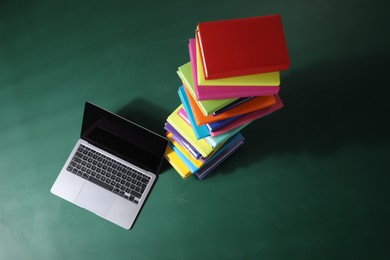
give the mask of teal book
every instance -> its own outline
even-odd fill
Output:
[[[198,167],[195,166],[180,150],[170,142],[168,143],[170,147],[179,158],[185,165],[190,171],[192,173],[193,173],[198,170]]]
[[[192,128],[194,131],[195,135],[198,140],[211,135],[210,134],[210,133],[207,126],[206,125],[202,125],[198,126],[196,124],[195,119],[190,106],[189,101],[187,97],[183,86],[180,86],[178,90],[178,94],[183,106],[185,112]]]
[[[240,131],[248,125],[249,123],[242,125],[229,131],[214,137],[210,136],[205,138],[205,139],[213,148],[218,146],[226,141],[234,135]]]

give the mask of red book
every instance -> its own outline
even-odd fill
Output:
[[[199,43],[203,67],[206,79],[213,79],[240,76],[285,70],[288,69],[290,63],[282,25],[280,15],[263,16],[207,22],[202,22],[198,24],[198,28],[196,32]]]

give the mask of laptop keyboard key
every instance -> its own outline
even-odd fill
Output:
[[[81,163],[82,159],[81,158],[73,157],[73,159],[72,160],[77,163]]]
[[[131,191],[130,194],[138,198],[141,198],[142,195],[139,193],[135,191]]]
[[[97,185],[110,191],[114,190],[113,189],[110,185],[95,178],[91,176],[90,176],[88,180],[92,182],[93,183],[97,184]]]

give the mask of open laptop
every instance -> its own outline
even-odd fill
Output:
[[[156,179],[156,174],[159,172],[167,145],[167,139],[147,129],[90,103],[86,101],[80,137],[51,189],[52,193],[94,213],[126,229],[131,228],[145,201]]]

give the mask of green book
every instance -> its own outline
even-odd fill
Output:
[[[186,122],[178,115],[178,111],[182,108],[181,104],[172,114],[168,116],[167,121],[169,123],[179,132],[179,134],[183,136],[204,158],[206,158],[212,153],[214,149],[205,139],[199,139],[198,141],[193,131],[191,126]]]
[[[211,100],[206,100],[198,101],[195,93],[193,77],[192,70],[190,62],[187,63],[179,67],[177,73],[185,86],[187,88],[191,95],[194,99],[204,115],[206,116],[222,108],[236,100],[238,99],[236,98],[227,99]]]

